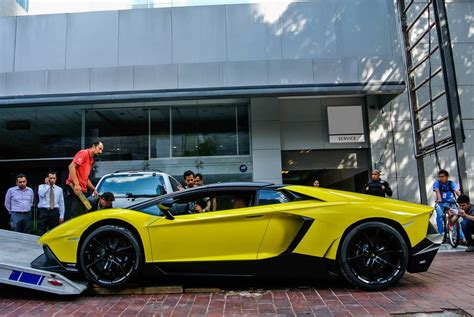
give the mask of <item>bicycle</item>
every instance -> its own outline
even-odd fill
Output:
[[[443,217],[442,215],[443,223],[443,227],[444,231],[442,243],[444,244],[448,238],[450,244],[453,248],[457,248],[459,244],[460,240],[460,230],[459,217],[457,217],[458,212],[458,208],[447,207],[443,207]],[[456,218],[454,222],[452,220],[453,217]]]

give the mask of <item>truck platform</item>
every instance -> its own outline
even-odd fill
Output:
[[[10,231],[4,230],[0,230],[0,283],[12,285],[56,294],[67,295],[77,295],[88,289],[88,282],[85,281],[71,280],[61,274],[45,270],[32,268],[31,263],[43,254],[43,250],[41,246],[37,244],[38,236]]]

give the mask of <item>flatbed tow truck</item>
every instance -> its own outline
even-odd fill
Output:
[[[4,230],[0,230],[0,283],[12,285],[56,294],[67,295],[76,295],[80,294],[88,288],[88,282],[84,280],[72,280],[59,273],[42,269],[35,269],[30,264],[44,256],[42,247],[37,242],[38,236]]]

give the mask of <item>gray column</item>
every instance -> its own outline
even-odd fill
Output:
[[[256,98],[251,100],[251,117],[252,139],[253,179],[255,181],[263,181],[275,183],[282,183],[281,168],[281,154],[280,123],[278,103],[278,98]]]

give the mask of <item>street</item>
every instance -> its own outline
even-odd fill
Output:
[[[366,292],[358,290],[342,280],[334,279],[319,282],[297,281],[234,280],[226,278],[212,279],[204,278],[166,281],[163,285],[182,285],[184,292],[177,294],[109,295],[99,295],[90,293],[77,297],[63,297],[8,287],[2,289],[0,297],[0,316],[224,316],[252,316],[261,315],[300,316],[304,315],[325,316],[381,316],[424,312],[429,313],[443,313],[452,316],[465,316],[474,315],[474,268],[473,254],[464,252],[463,249],[451,250],[446,245],[436,257],[428,272],[419,274],[408,274],[394,287],[382,292]],[[213,293],[211,288],[220,288]]]

